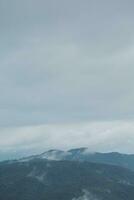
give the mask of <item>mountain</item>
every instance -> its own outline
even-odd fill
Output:
[[[81,162],[85,161],[97,163],[101,163],[106,164],[115,165],[127,168],[134,171],[134,155],[125,154],[117,153],[118,152],[104,153],[90,152],[89,153],[88,148],[78,148],[76,149],[72,149],[68,151],[63,151],[54,149],[52,150],[47,151],[39,155],[32,156],[27,158],[21,159],[19,159],[23,161],[26,159],[31,160],[35,158],[45,159],[52,160],[64,160],[77,161],[81,161]]]
[[[0,163],[0,200],[134,200],[134,172],[130,170],[117,166],[95,163],[75,161],[64,160],[60,161],[56,161],[39,158],[33,158],[33,159],[17,161],[8,161]],[[75,151],[72,152],[75,153]]]

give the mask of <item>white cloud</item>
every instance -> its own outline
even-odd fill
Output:
[[[7,128],[1,129],[1,133],[0,148],[2,150],[7,148],[13,150],[17,149],[19,150],[28,149],[35,152],[44,151],[51,148],[66,149],[80,147],[88,147],[90,151],[100,151],[105,152],[112,151],[116,151],[128,153],[134,153],[134,121],[112,121],[110,122],[92,122],[88,123],[70,124],[61,124],[63,125],[54,124],[26,127],[11,128]]]

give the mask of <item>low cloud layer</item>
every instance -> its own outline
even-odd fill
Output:
[[[37,126],[17,128],[6,128],[0,130],[1,133],[0,148],[1,151],[16,151],[34,153],[32,152],[38,153],[50,149],[67,149],[81,147],[88,147],[90,152],[94,152],[98,151],[102,152],[117,151],[127,153],[134,153],[134,148],[133,150],[134,142],[134,121],[125,122],[127,121],[113,121],[111,122],[98,122],[82,123],[76,124],[48,125]]]

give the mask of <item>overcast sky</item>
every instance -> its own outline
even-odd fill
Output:
[[[82,0],[15,0],[0,0],[0,150],[13,148],[16,149],[24,148],[26,143],[35,149],[35,146],[39,148],[66,148],[82,146],[88,146],[91,150],[106,151],[116,151],[134,152],[134,144],[131,140],[134,134],[134,11],[134,0]],[[96,127],[97,131],[92,127],[92,123]],[[73,134],[75,141],[72,142]],[[57,136],[58,140],[54,140]],[[106,145],[110,143],[111,146]]]

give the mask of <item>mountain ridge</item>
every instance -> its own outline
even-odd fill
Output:
[[[121,162],[127,155],[117,153],[113,152],[104,154],[100,153],[89,153],[86,148],[79,148],[66,151],[52,149],[41,154],[23,158],[22,159],[0,162],[0,200],[15,200],[13,199],[21,200],[60,200],[58,199],[67,200],[133,200],[134,196],[134,171],[129,169],[129,167],[124,167],[124,163]],[[116,158],[115,162],[112,161]]]
[[[97,152],[90,152],[87,147],[83,147],[81,148],[71,149],[67,151],[60,150],[56,149],[52,149],[44,152],[40,154],[22,158],[17,160],[20,162],[23,162],[28,160],[39,159],[56,160],[58,161],[63,160],[78,161],[82,161],[80,162],[86,161],[96,163],[100,163],[112,165],[120,166],[134,171],[134,154],[123,154],[116,152],[101,153]]]

